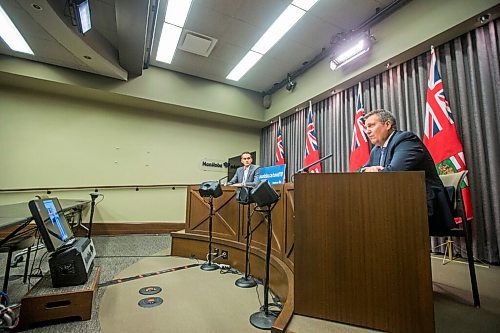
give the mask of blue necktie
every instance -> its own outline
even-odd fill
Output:
[[[380,166],[384,166],[385,153],[386,147],[382,147],[381,150],[379,164]]]

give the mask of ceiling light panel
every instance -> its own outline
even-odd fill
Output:
[[[272,24],[240,62],[236,66],[226,78],[228,79],[237,81],[260,60],[260,58],[272,48],[303,16],[318,0],[294,0]]]
[[[252,48],[252,50],[259,53],[264,54],[282,38],[284,34],[288,32],[291,28],[305,13],[305,11],[294,6],[289,5],[285,10],[268,29]]]
[[[169,0],[167,6],[164,23],[157,50],[156,60],[170,64],[173,59],[182,31],[184,25],[191,5],[192,0]]]
[[[168,23],[164,23],[162,31],[160,40],[158,44],[158,48],[156,58],[156,60],[170,64],[172,61],[182,30],[182,28]]]
[[[292,3],[292,5],[296,6],[306,11],[307,11],[319,0],[294,0]]]
[[[25,40],[12,21],[4,10],[0,4],[0,36],[9,47],[14,51],[32,55],[34,54],[30,47]]]
[[[183,27],[187,18],[188,13],[191,5],[192,0],[169,0],[166,12],[165,18],[165,22],[181,27]]]
[[[226,78],[230,80],[238,81],[243,75],[259,61],[262,56],[262,54],[253,51],[249,51],[244,57],[230,73]]]

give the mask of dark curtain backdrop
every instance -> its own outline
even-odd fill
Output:
[[[474,237],[474,251],[476,259],[496,264],[500,263],[499,249],[500,245],[500,183],[496,174],[500,168],[500,80],[499,63],[500,41],[499,37],[500,20],[496,20],[436,48],[438,63],[443,81],[445,94],[451,108],[463,146],[469,174],[474,217],[472,225]],[[361,83],[365,111],[382,108],[392,111],[398,119],[398,129],[413,131],[422,138],[430,51]],[[355,103],[358,84],[312,105],[321,158],[332,152],[334,157],[323,162],[323,172],[347,172],[352,138]],[[305,149],[306,108],[281,120],[288,180],[293,175],[294,171],[302,167]],[[273,165],[275,157],[277,122],[261,130],[261,166]],[[433,246],[441,240],[433,239]],[[465,252],[458,247],[456,251]],[[463,242],[461,248],[465,249]]]

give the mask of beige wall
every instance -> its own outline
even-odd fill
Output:
[[[154,184],[198,184],[203,181],[221,178],[227,173],[225,169],[211,171],[201,170],[201,160],[207,159],[222,161],[243,151],[259,149],[260,129],[241,129],[233,126],[204,121],[107,103],[35,92],[19,88],[0,87],[0,189],[14,188]],[[155,221],[184,222],[186,193],[184,187],[169,188],[164,189],[120,190],[101,190],[106,199],[99,204],[95,221]],[[11,203],[30,199],[39,193],[28,192],[19,194],[0,194],[0,204]],[[53,195],[63,198],[88,198],[91,190],[77,191],[54,192]]]

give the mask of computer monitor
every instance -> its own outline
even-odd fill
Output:
[[[58,198],[46,198],[48,199],[31,200],[28,205],[34,219],[41,235],[47,251],[52,252],[56,251],[61,247],[70,242],[74,237],[72,230],[64,215],[60,204]]]

